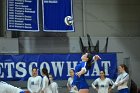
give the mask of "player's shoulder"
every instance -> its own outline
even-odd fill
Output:
[[[82,61],[81,60],[80,65],[83,66],[81,67],[86,66],[86,62]]]
[[[69,82],[69,80],[73,80],[72,77],[69,77],[68,80]]]
[[[43,78],[47,78],[47,76],[43,76]],[[40,77],[39,76],[39,78],[40,78]]]
[[[126,77],[126,75],[129,76],[129,75],[126,71],[124,74]]]
[[[83,61],[79,62],[82,64],[86,64],[87,63]]]
[[[94,80],[98,81],[101,80],[99,79],[101,78],[98,78]]]
[[[59,85],[55,82],[51,83],[54,85]]]
[[[100,78],[98,78],[93,81],[94,82],[99,82],[100,80]]]
[[[106,81],[111,82],[109,81],[113,82],[114,81],[110,78],[106,78]]]
[[[28,80],[34,79],[33,78],[33,77],[29,77]]]
[[[110,78],[106,77],[107,80],[110,80]]]
[[[37,78],[42,79],[42,77],[40,76],[36,76]]]
[[[106,80],[110,81],[111,79],[107,77],[106,76]]]

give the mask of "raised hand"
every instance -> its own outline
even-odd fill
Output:
[[[96,61],[102,58],[98,55],[94,55],[96,56],[93,56],[93,60]]]

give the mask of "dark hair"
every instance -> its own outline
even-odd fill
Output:
[[[69,69],[72,70],[74,72],[76,71],[73,69]]]
[[[47,77],[49,81],[48,84],[49,86],[50,84],[50,82],[48,70],[45,68],[42,69],[43,75],[44,73]]]
[[[99,71],[101,72],[102,71],[105,75],[105,71],[103,70]]]
[[[125,72],[129,73],[128,67],[124,64],[120,64],[121,67],[124,68]]]
[[[105,77],[105,71],[104,70],[99,71],[101,72],[102,71],[104,74]]]
[[[50,73],[48,74],[52,76],[53,79],[53,75]]]
[[[90,69],[92,65],[92,61],[93,55],[90,53],[89,52],[87,56],[88,60],[87,63],[87,67],[86,67],[88,71]]]
[[[37,67],[33,67],[32,70],[32,72],[34,68],[35,69],[37,70]]]

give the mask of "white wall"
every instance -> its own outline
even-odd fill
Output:
[[[0,53],[19,53],[19,49],[18,40],[17,38],[2,38],[1,36],[0,41]]]
[[[119,36],[123,37],[128,36],[140,36],[140,15],[140,0],[83,0],[84,2],[84,7],[82,5],[82,0],[73,0],[74,2],[74,11],[75,23],[76,31],[77,35],[74,33],[68,33],[68,36],[76,36],[80,35],[84,33],[83,30],[84,30],[83,27],[85,27],[85,33],[89,33],[91,35],[96,37],[99,36],[99,37],[104,36],[118,37]],[[84,26],[82,25],[83,23],[81,22],[85,22]],[[81,34],[78,33],[80,30]],[[84,20],[83,18],[84,15]],[[83,7],[83,9],[81,8]],[[83,16],[82,14],[83,12]],[[80,29],[81,27],[82,29]]]

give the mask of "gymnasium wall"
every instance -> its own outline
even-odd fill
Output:
[[[45,36],[50,37],[54,37],[65,36],[70,37],[85,36],[87,32],[88,33],[92,36],[97,37],[104,37],[108,36],[113,37],[131,37],[140,36],[140,31],[139,33],[140,25],[139,27],[140,21],[140,10],[139,12],[140,6],[140,1],[138,0],[73,0],[74,20],[75,29],[75,33],[47,33],[42,31],[42,8],[41,4],[42,0],[39,0],[39,5],[40,27],[40,31],[39,33],[27,32],[19,32],[21,33],[12,32],[17,34],[21,37],[29,37],[27,36],[36,37],[43,37]],[[1,26],[0,30],[2,30],[0,33],[1,34],[0,36],[4,36],[11,37],[11,32],[6,32],[6,0],[0,0],[0,20]]]
[[[69,39],[64,37],[52,37],[54,38],[48,37],[40,38],[24,38],[17,40],[9,38],[7,38],[6,37],[5,42],[10,42],[11,45],[11,43],[14,45],[10,46],[9,44],[5,43],[3,43],[3,39],[1,38],[0,37],[0,42],[2,45],[0,46],[1,52],[2,53],[8,53],[9,50],[11,54],[12,53],[49,53],[77,53],[81,52],[79,42],[79,38],[75,37],[70,37]],[[140,41],[140,37],[109,37],[108,48],[108,52],[116,52],[118,59],[117,57],[118,64],[125,63],[127,64],[130,70],[130,74],[132,79],[140,86],[139,79],[140,74],[139,71],[140,63],[139,65],[140,57],[139,53]],[[106,39],[106,37],[91,37],[93,44],[95,44],[97,40],[99,40],[100,50],[102,52],[105,45]],[[83,37],[83,42],[86,47],[87,44],[87,38],[85,37]],[[19,42],[19,46],[16,42],[18,41]]]

